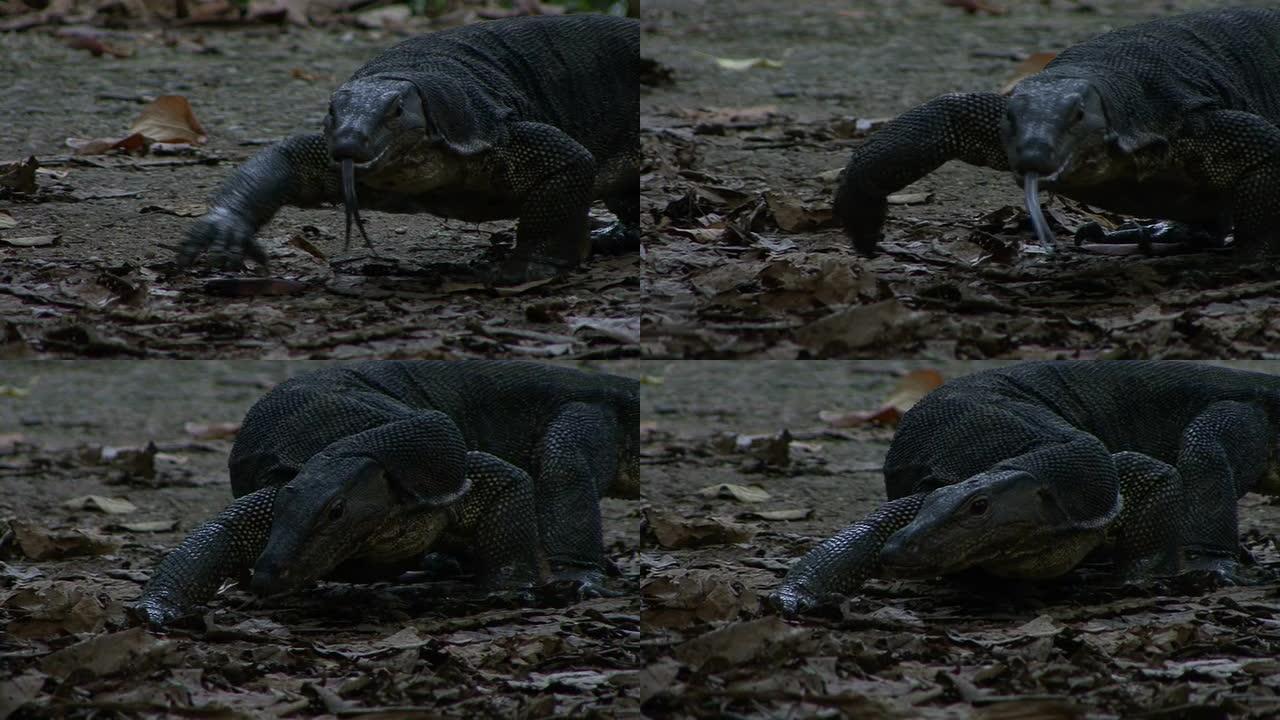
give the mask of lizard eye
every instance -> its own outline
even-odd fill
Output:
[[[400,117],[403,113],[403,100],[397,100],[394,104],[391,111],[391,117],[396,118]]]
[[[986,498],[980,497],[972,501],[969,506],[969,513],[973,516],[980,516],[985,514],[989,508],[989,502]]]
[[[328,513],[328,520],[335,521],[341,518],[345,510],[345,501],[339,498],[331,507]]]
[[[1074,113],[1073,118],[1073,122],[1077,123],[1083,121],[1085,117],[1085,111],[1083,107],[1077,106]]]

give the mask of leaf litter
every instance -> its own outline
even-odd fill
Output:
[[[870,580],[859,594],[838,600],[820,616],[784,621],[761,602],[802,554],[883,501],[883,480],[879,470],[893,430],[871,421],[834,429],[821,415],[836,404],[865,409],[888,405],[923,378],[948,379],[993,363],[890,361],[843,363],[797,363],[689,361],[666,363],[661,376],[646,385],[641,455],[648,503],[641,549],[645,666],[640,676],[642,711],[654,717],[920,717],[924,718],[1269,717],[1280,711],[1280,636],[1275,631],[1280,605],[1276,582],[1250,587],[1216,587],[1192,584],[1115,585],[1094,568],[1042,583],[1017,583],[978,577],[925,581]],[[1273,537],[1280,509],[1265,501],[1240,503],[1244,545],[1261,563],[1280,571],[1280,556]],[[790,464],[764,469],[732,451],[721,438],[784,435],[823,449],[798,455]],[[689,489],[749,483],[764,488],[771,497],[742,514],[754,531],[749,535],[718,535],[705,542],[692,529],[718,527],[744,505],[729,497]],[[769,519],[756,507],[810,508],[795,519]]]
[[[707,11],[707,17],[675,9],[661,12],[661,31],[649,35],[645,53],[673,70],[674,82],[645,90],[641,140],[652,169],[643,177],[646,306],[641,324],[645,354],[654,357],[787,358],[932,356],[964,358],[1061,357],[1265,358],[1280,348],[1280,307],[1269,269],[1226,250],[1171,249],[1174,254],[1145,257],[1137,246],[1109,247],[1090,242],[1090,222],[1108,230],[1134,220],[1045,193],[1044,207],[1056,239],[1051,249],[1035,242],[1016,187],[1005,174],[951,163],[894,195],[878,257],[858,256],[831,215],[832,192],[851,151],[882,127],[885,119],[943,92],[996,90],[1045,66],[1059,49],[1097,29],[1097,18],[1059,5],[1023,6],[988,15],[988,4],[965,4],[980,15],[971,35],[944,32],[960,13],[932,1],[914,0],[901,12],[886,7],[859,11],[858,17],[789,11],[771,14],[778,30],[765,40],[749,24],[753,5]],[[731,84],[705,57],[736,57],[750,36],[753,55],[788,57],[783,68],[739,73]],[[1126,4],[1094,3],[1113,25],[1170,11],[1153,3]],[[819,14],[846,43],[833,43],[812,25]],[[904,61],[901,37],[920,50]],[[699,31],[711,16],[718,24],[714,34]],[[831,67],[858,68],[855,74],[831,72]]]
[[[340,212],[286,208],[257,237],[270,257],[269,269],[218,270],[204,263],[181,269],[174,262],[175,252],[210,193],[263,143],[316,128],[299,108],[323,109],[335,81],[299,82],[273,63],[245,63],[245,59],[279,52],[270,36],[176,30],[135,35],[146,51],[118,62],[130,70],[102,70],[100,83],[80,83],[84,68],[67,60],[66,49],[41,33],[18,34],[12,61],[24,99],[0,120],[25,134],[23,146],[37,149],[32,158],[0,158],[0,201],[19,224],[0,230],[0,245],[13,255],[0,285],[0,351],[11,357],[410,357],[609,358],[637,355],[641,298],[636,255],[590,259],[584,268],[561,279],[494,291],[475,281],[477,267],[493,266],[492,238],[513,227],[513,221],[475,224],[429,216],[374,213],[369,222],[391,224],[397,237],[375,256],[341,254]],[[340,79],[389,43],[384,34],[359,31],[345,39],[325,30],[293,29],[297,50],[289,59],[322,77]],[[98,151],[115,145],[146,154],[75,155],[64,145],[67,136],[99,137]],[[135,83],[136,78],[168,78],[179,67],[183,100],[167,84]],[[31,126],[20,106],[48,107],[49,122]],[[89,105],[98,110],[88,119],[78,110]],[[224,81],[228,77],[243,78],[244,86]],[[215,52],[191,52],[192,44]]]
[[[6,381],[30,391],[0,406],[0,427],[30,417],[25,433],[0,459],[0,477],[8,478],[0,505],[0,637],[0,717],[204,716],[235,717],[344,715],[349,716],[509,717],[622,716],[636,713],[639,598],[634,591],[635,503],[609,500],[604,507],[606,552],[622,573],[607,582],[624,596],[580,601],[535,601],[493,595],[467,582],[437,580],[359,585],[324,583],[306,592],[265,601],[230,586],[199,617],[157,634],[137,626],[125,607],[139,592],[155,562],[197,524],[215,515],[227,502],[226,460],[240,416],[270,386],[306,366],[301,362],[148,363],[152,374],[113,364],[15,366]],[[83,509],[117,497],[122,486],[137,509],[124,516]],[[190,384],[177,399],[156,390],[179,379]]]

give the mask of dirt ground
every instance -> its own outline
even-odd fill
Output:
[[[642,408],[643,474],[649,502],[641,548],[644,606],[641,627],[646,664],[641,681],[642,711],[654,717],[1058,718],[1181,718],[1276,717],[1280,712],[1280,584],[1219,589],[1167,584],[1117,587],[1092,569],[1038,585],[979,579],[922,582],[873,580],[828,616],[783,621],[760,603],[804,552],[884,502],[881,467],[893,430],[872,425],[834,430],[818,413],[875,410],[897,390],[903,370],[935,369],[948,378],[996,364],[989,361],[932,363],[897,361],[764,362],[674,361],[647,365]],[[1246,545],[1262,563],[1280,570],[1280,505],[1275,498],[1250,495],[1241,501],[1241,529]],[[1280,373],[1280,365],[1258,362],[1241,366]],[[767,441],[787,431],[789,442]]]
[[[1087,356],[1263,358],[1280,346],[1274,270],[1242,263],[1228,251],[1164,257],[1118,257],[1089,254],[1071,240],[1084,221],[1125,221],[1055,198],[1045,203],[1058,237],[1053,254],[1033,240],[1022,206],[1021,191],[1008,175],[952,162],[901,192],[903,205],[892,205],[881,254],[872,260],[857,256],[829,214],[836,173],[856,146],[882,122],[944,92],[999,91],[1029,54],[1058,50],[1123,24],[1220,4],[1198,0],[1108,0],[989,3],[1009,12],[967,14],[938,0],[771,2],[764,0],[653,0],[645,5],[643,54],[657,63],[642,97],[642,138],[651,165],[644,177],[645,222],[643,352],[656,357],[886,357],[997,358]],[[749,69],[721,68],[717,60],[737,61]]]
[[[561,281],[497,292],[484,289],[462,266],[487,256],[494,232],[514,230],[514,222],[473,224],[421,215],[362,212],[377,258],[364,251],[357,236],[349,253],[343,250],[344,217],[341,208],[285,209],[258,235],[272,261],[266,275],[177,268],[172,261],[175,248],[209,196],[235,167],[271,140],[320,130],[330,93],[359,66],[406,34],[429,28],[413,20],[402,34],[340,26],[303,29],[289,26],[209,27],[196,29],[92,31],[131,57],[94,57],[46,29],[4,34],[0,44],[0,76],[7,79],[0,103],[0,163],[35,156],[43,168],[37,194],[0,202],[17,224],[0,230],[0,352],[19,357],[329,358],[405,356],[611,357],[636,353],[640,304],[637,256],[597,258]],[[193,156],[73,156],[66,139],[122,137],[148,101],[163,95],[185,95],[210,138]],[[5,241],[54,236],[52,245],[17,248]]]
[[[533,607],[487,597],[472,585],[456,582],[361,585],[332,584],[267,602],[233,588],[211,603],[205,617],[157,635],[133,626],[122,605],[137,596],[151,566],[194,527],[213,516],[231,499],[225,466],[232,441],[222,423],[238,423],[249,406],[274,384],[315,364],[303,362],[35,362],[0,363],[0,612],[0,718],[73,717],[476,717],[625,716],[637,713],[638,617],[636,549],[640,502],[606,499],[603,506],[606,552],[624,573],[609,582],[625,595],[555,607]],[[136,508],[120,514],[71,509],[64,503],[88,494],[124,499]],[[600,362],[589,367],[637,376],[637,364]]]

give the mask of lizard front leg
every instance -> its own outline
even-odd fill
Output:
[[[1123,505],[1114,529],[1117,573],[1122,578],[1133,580],[1177,574],[1183,567],[1181,547],[1187,518],[1182,479],[1177,469],[1159,460],[1138,452],[1124,451],[1112,455],[1123,499]]]
[[[1219,193],[1226,199],[1237,246],[1249,257],[1280,256],[1280,200],[1275,193],[1280,184],[1280,129],[1261,116],[1237,110],[1219,110],[1192,115],[1188,118],[1181,136],[1174,146],[1174,152],[1186,156],[1186,160],[1202,178],[1209,191]]]
[[[1007,99],[994,93],[944,94],[890,121],[853,152],[835,195],[834,210],[857,250],[865,254],[873,254],[882,236],[882,227],[887,215],[887,196],[926,175],[949,160],[958,159],[970,164],[1003,170],[1008,170],[1008,161],[1000,130],[1007,107]]]
[[[596,171],[596,161],[589,151],[558,128],[535,122],[518,122],[510,126],[508,140],[495,149],[501,162],[505,179],[520,200],[516,248],[499,269],[498,283],[513,284],[554,276],[574,268],[590,254],[591,242],[588,232],[588,215]]]
[[[525,471],[488,453],[472,451],[467,454],[466,464],[470,490],[449,510],[456,533],[473,539],[470,551],[487,582],[496,586],[525,586],[546,580],[549,576],[549,570],[539,542],[538,519],[534,498],[534,481]]]
[[[208,251],[215,265],[236,266],[246,256],[260,263],[266,264],[267,255],[254,239],[255,234],[283,205],[314,206],[323,202],[340,200],[340,179],[330,160],[325,138],[321,135],[305,135],[291,137],[264,149],[239,167],[212,198],[207,213],[192,226],[181,246],[177,257],[179,265],[188,265],[202,252]]]
[[[1265,411],[1258,404],[1232,401],[1221,401],[1208,406],[1185,428],[1176,465],[1185,490],[1187,523],[1184,544],[1188,568],[1210,571],[1230,583],[1250,582],[1249,573],[1238,563],[1241,553],[1238,535],[1237,499],[1257,486],[1266,475],[1271,454],[1270,425]]]
[[[604,551],[600,499],[618,473],[617,449],[620,438],[617,418],[603,408],[585,403],[569,403],[548,426],[542,438],[536,488],[540,534],[556,577],[578,583],[578,595],[587,596],[609,594],[603,584]]]
[[[216,517],[195,530],[176,548],[165,556],[152,574],[140,598],[130,607],[143,620],[157,628],[192,612],[201,604],[213,597],[224,579],[248,573],[266,545],[273,519],[273,507],[278,487],[268,486],[241,497],[231,503]]]
[[[783,615],[794,616],[817,606],[824,595],[849,593],[856,589],[879,568],[881,550],[889,537],[913,521],[928,493],[921,492],[887,502],[868,516],[847,527],[809,552],[789,570],[781,586],[769,596],[768,602]]]

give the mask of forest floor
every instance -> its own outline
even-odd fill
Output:
[[[226,465],[234,430],[250,405],[276,383],[311,366],[305,362],[133,362],[57,363],[5,362],[0,368],[0,537],[0,717],[34,718],[144,717],[519,717],[635,715],[638,704],[638,501],[604,500],[605,553],[624,573],[608,581],[623,596],[540,607],[492,596],[464,580],[361,585],[322,583],[314,589],[263,601],[233,587],[211,602],[203,616],[158,633],[136,626],[124,606],[137,597],[153,565],[192,529],[212,517],[231,500]],[[591,367],[637,376],[635,363],[597,363]]]
[[[641,460],[648,503],[642,539],[643,649],[642,710],[655,717],[1053,718],[1276,718],[1280,702],[1280,584],[1217,588],[1174,582],[1119,586],[1093,568],[1049,582],[1019,583],[981,578],[916,581],[869,580],[862,591],[820,617],[783,620],[761,603],[799,556],[885,501],[881,465],[894,430],[872,424],[841,428],[819,418],[874,411],[900,391],[903,370],[935,370],[948,379],[994,363],[863,361],[766,362],[674,361],[645,367]],[[1248,494],[1240,503],[1240,529],[1245,546],[1266,566],[1280,571],[1279,498]],[[1276,363],[1256,363],[1253,367],[1276,373]]]
[[[0,165],[35,157],[37,189],[9,196],[0,215],[0,348],[5,356],[324,358],[379,357],[612,357],[636,354],[640,306],[637,256],[594,258],[565,278],[494,291],[477,282],[474,268],[489,258],[495,232],[511,238],[515,221],[476,224],[421,215],[362,212],[376,257],[356,240],[344,251],[342,208],[284,208],[258,235],[270,258],[270,268],[225,272],[201,264],[182,269],[174,263],[175,250],[213,192],[242,162],[271,142],[291,135],[320,132],[330,93],[364,62],[409,34],[435,28],[415,18],[388,30],[340,24],[315,27],[255,23],[160,30],[45,27],[4,34],[0,47],[0,77],[10,78],[0,105]],[[146,104],[167,94],[186,97],[209,140],[171,155],[75,154],[67,139],[123,138]],[[79,46],[94,43],[127,56],[94,56]]]
[[[836,175],[855,148],[887,120],[945,92],[999,91],[1017,72],[1019,64],[1035,53],[1054,52],[1121,25],[1220,4],[1203,0],[1106,0],[968,4],[999,6],[1008,12],[968,14],[939,0],[772,2],[765,0],[653,0],[646,3],[642,54],[655,63],[641,98],[642,142],[650,165],[643,178],[645,232],[643,345],[646,355],[665,357],[936,357],[941,358],[1128,357],[1261,358],[1280,349],[1280,288],[1272,267],[1244,263],[1229,250],[1156,257],[1099,255],[1073,245],[1073,232],[1089,220],[1113,225],[1126,219],[1041,193],[1056,239],[1050,248],[1035,242],[1022,207],[1022,192],[1010,175],[951,162],[895,196],[880,253],[872,260],[857,255],[830,215]]]

